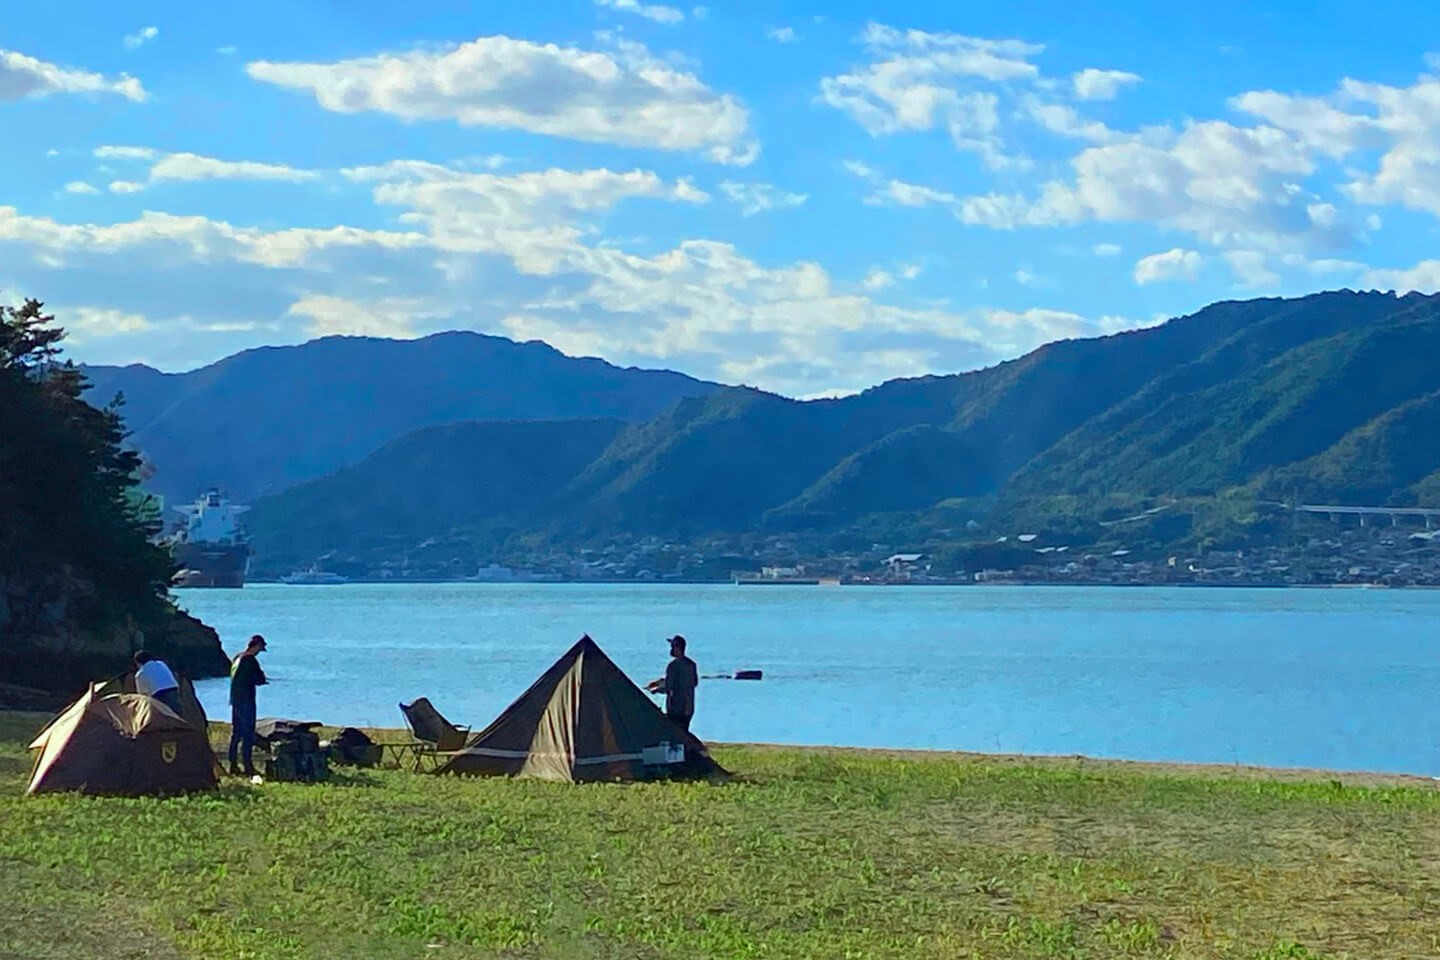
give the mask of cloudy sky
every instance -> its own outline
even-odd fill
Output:
[[[339,333],[407,337],[455,327],[549,342],[564,351],[810,396],[849,392],[891,377],[983,367],[1052,340],[1142,326],[1217,300],[1345,287],[1433,291],[1440,283],[1440,5],[1370,0],[1359,17],[1352,2],[1156,4],[1139,0],[1005,4],[859,2],[676,5],[630,0],[557,0],[528,4],[322,0],[220,4],[56,2],[8,6],[0,25],[0,301],[35,295],[62,315],[78,359],[189,369],[245,348]]]

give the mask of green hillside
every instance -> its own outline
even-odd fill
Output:
[[[541,426],[517,423],[514,453],[493,467],[475,496],[486,514],[510,518],[510,534],[560,544],[641,534],[682,540],[715,534],[803,531],[842,541],[917,537],[956,526],[1023,525],[1066,535],[1104,536],[1105,523],[1138,515],[1131,532],[1157,543],[1198,539],[1222,529],[1239,538],[1268,530],[1279,501],[1298,495],[1349,503],[1440,502],[1440,451],[1419,439],[1436,427],[1440,370],[1440,299],[1342,291],[1289,300],[1269,299],[1217,304],[1157,327],[1104,338],[1053,343],[1014,361],[967,374],[896,381],[844,399],[798,402],[752,390],[730,389],[682,401],[654,420],[622,429],[586,463],[563,462],[570,477],[538,499],[515,487],[515,475],[555,477],[541,461],[546,442],[519,440]],[[343,549],[385,531],[411,537],[452,535],[475,521],[464,509],[352,508],[361,488],[398,488],[429,482],[418,475],[454,468],[391,455],[262,502],[254,518],[262,540],[278,537],[272,518],[305,514],[311,534],[301,550]],[[459,434],[432,434],[426,444],[445,446]]]
[[[339,547],[354,550],[382,548],[389,544],[411,545],[426,538],[459,534],[481,546],[489,546],[556,511],[559,492],[612,442],[625,425],[617,420],[461,423],[418,430],[386,445],[359,464],[259,502],[247,519],[261,563],[281,573]]]

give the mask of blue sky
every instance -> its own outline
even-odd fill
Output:
[[[984,367],[1054,339],[1140,327],[1221,299],[1298,294],[1339,287],[1434,291],[1439,284],[1440,7],[1414,2],[1281,4],[1030,3],[992,6],[922,3],[675,4],[617,0],[530,4],[254,1],[243,5],[54,3],[9,9],[0,27],[0,113],[11,136],[0,163],[0,300],[36,295],[60,314],[78,359],[189,369],[248,347],[339,333],[407,337],[455,327],[550,342],[564,351],[810,396],[849,392],[892,377]]]

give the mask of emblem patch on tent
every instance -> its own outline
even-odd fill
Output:
[[[177,757],[178,745],[175,741],[168,741],[161,744],[161,756],[164,763],[169,764],[173,763]]]

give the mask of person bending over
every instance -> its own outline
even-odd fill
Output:
[[[157,699],[178,716],[181,712],[181,705],[178,683],[172,671],[164,661],[148,650],[140,650],[134,654],[136,692]]]

